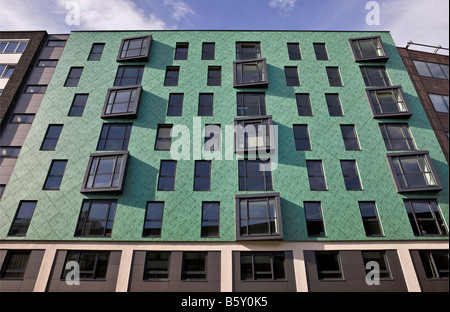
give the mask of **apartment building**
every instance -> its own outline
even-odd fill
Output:
[[[410,77],[389,32],[259,31],[78,31],[70,34],[41,96],[39,108],[22,145],[0,201],[0,286],[3,291],[207,292],[252,291],[274,292],[385,291],[448,291],[448,255],[449,181],[448,164]]]

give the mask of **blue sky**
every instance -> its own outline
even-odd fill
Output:
[[[46,30],[50,33],[68,33],[72,30],[113,30],[117,29],[136,30],[167,29],[205,29],[284,30],[389,30],[398,46],[405,46],[408,40],[434,45],[449,46],[449,0],[378,0],[380,25],[367,25],[365,16],[372,11],[365,8],[369,0],[0,0],[0,30]],[[74,4],[79,8],[79,25],[69,25],[66,20]]]

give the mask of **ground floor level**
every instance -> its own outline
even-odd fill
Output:
[[[0,246],[0,291],[48,292],[75,291],[90,292],[209,292],[363,292],[404,292],[449,291],[448,277],[449,255],[448,241],[311,242],[184,243],[150,242],[35,242],[1,241]]]

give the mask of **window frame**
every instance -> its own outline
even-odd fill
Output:
[[[149,54],[152,42],[152,35],[147,35],[145,36],[140,36],[123,38],[121,42],[118,54],[116,60],[117,62],[134,61],[138,62],[139,61],[147,62],[149,57]],[[124,47],[126,43],[133,40],[137,40],[138,39],[142,39],[140,51],[140,54],[136,56],[129,56],[131,57],[126,56],[122,57],[122,53],[124,52]],[[148,43],[146,47],[143,49],[142,44],[145,39],[148,39]]]
[[[310,117],[314,116],[311,102],[310,93],[297,93],[295,94],[296,98],[296,101],[298,116],[306,117]],[[306,105],[304,105],[306,101],[304,98],[307,98],[307,102]]]
[[[348,191],[360,191],[364,190],[363,185],[361,179],[360,172],[357,163],[357,161],[353,159],[342,159],[344,160],[340,160],[341,170],[344,182],[345,188]],[[343,163],[350,163],[351,161],[354,165],[354,169],[356,173],[356,175],[351,175],[347,172],[348,173],[344,172],[344,168]],[[346,179],[350,178],[353,182],[354,179],[358,178],[359,186],[359,188],[349,188],[350,184],[348,183],[351,182]]]
[[[162,229],[164,217],[164,213],[165,203],[164,201],[148,201],[146,205],[145,215],[143,224],[143,228],[142,237],[145,238],[160,238],[162,234]],[[160,219],[156,219],[148,218],[148,214],[150,207],[151,203],[152,204],[162,205],[161,212],[161,217]],[[151,227],[147,227],[146,224],[149,223],[158,223],[160,224],[159,228]],[[155,231],[155,229],[159,229],[157,234],[146,234],[146,232]]]
[[[133,124],[131,123],[104,123],[100,132],[99,140],[98,141],[96,151],[119,151],[128,150],[129,142],[131,135],[132,128]],[[112,127],[122,127],[125,129],[121,138],[113,138],[109,137],[110,131]],[[105,148],[108,141],[118,141],[121,140],[121,149],[107,149]]]
[[[126,173],[128,165],[129,153],[128,151],[116,151],[112,152],[98,152],[90,154],[81,189],[80,193],[94,193],[113,192],[122,193],[124,188],[125,180]],[[109,158],[111,157],[115,158],[113,167],[113,171],[109,173],[110,177],[111,175],[110,182],[113,183],[114,175],[117,173],[118,174],[116,186],[88,187],[87,185],[91,176],[92,167],[95,159],[97,159],[96,164],[95,172],[92,179],[92,184],[97,176],[97,172],[100,160],[103,158]],[[116,172],[116,168],[119,157],[122,157],[119,170]]]
[[[449,114],[449,95],[433,93],[427,93],[428,96],[436,112],[436,113],[440,113]],[[442,111],[441,109],[437,110],[439,106],[435,105],[438,104],[432,99],[436,97],[441,97],[443,101],[443,103],[446,109],[446,111]],[[447,102],[446,100],[447,97]]]
[[[427,279],[432,280],[447,280],[449,279],[448,274],[448,264],[446,271],[445,268],[441,269],[436,265],[435,254],[446,254],[448,260],[449,255],[449,251],[441,249],[441,250],[437,249],[439,250],[419,250],[419,254]],[[446,276],[442,276],[441,272],[447,273]],[[430,266],[429,270],[425,269],[427,265]],[[423,262],[428,260],[428,264]],[[435,276],[429,276],[429,274],[433,275]],[[426,257],[428,259],[423,259]]]
[[[201,60],[215,60],[215,42],[203,42],[202,45],[202,55]],[[205,51],[205,48],[209,46],[210,48],[211,46],[213,47],[212,52],[210,51]],[[212,58],[211,56],[212,54]]]
[[[401,86],[390,86],[388,87],[375,87],[366,88],[365,91],[369,104],[372,114],[373,118],[408,118],[412,116],[412,111]],[[396,98],[396,105],[404,105],[406,110],[402,111],[385,113],[382,112],[382,106],[379,100],[378,96],[378,92],[383,93],[391,93],[392,98]],[[376,95],[377,103],[375,103],[372,94]],[[377,112],[378,109],[375,107],[380,107],[380,112]]]
[[[178,86],[179,82],[180,71],[180,67],[178,66],[167,66],[166,68],[164,82],[163,86],[170,86],[168,87],[174,86]],[[172,73],[170,72],[175,72],[177,73],[176,78],[174,77],[169,77],[169,73]]]
[[[64,125],[62,124],[49,124],[41,144],[40,151],[55,151],[61,135],[62,129],[63,131]],[[54,137],[48,138],[48,137],[51,127],[58,127],[60,128],[58,136],[53,138]],[[44,150],[44,146],[48,140],[56,141],[56,142],[53,147],[54,148],[45,148]]]
[[[246,241],[269,240],[283,240],[283,224],[282,219],[281,208],[280,193],[261,193],[259,194],[241,194],[235,195],[235,207],[236,211],[235,216],[236,232],[236,241]],[[241,219],[240,204],[241,200],[247,200],[246,209],[247,219],[246,219],[248,223],[248,200],[257,200],[259,199],[263,202],[265,199],[267,206],[270,199],[274,200],[275,207],[274,208],[275,216],[274,216],[277,233],[269,234],[266,233],[262,234],[253,235],[245,234],[241,234]],[[269,216],[268,225],[270,231],[270,214]]]
[[[172,133],[173,125],[171,124],[159,124],[156,131],[155,145],[154,148],[155,151],[170,151],[171,147]],[[160,130],[162,129],[169,129],[170,133],[169,138],[160,136]],[[168,140],[170,141],[169,146],[168,148],[157,148],[159,144],[160,146],[161,141],[158,140],[162,140],[164,141]]]
[[[342,117],[344,116],[344,112],[340,98],[339,94],[337,93],[325,93],[325,101],[327,105],[328,111],[330,117]],[[339,114],[336,114],[336,109],[339,108]],[[338,105],[330,105],[336,103],[340,104]]]
[[[67,167],[68,160],[62,160],[56,159],[52,161],[48,171],[43,187],[43,190],[47,190],[52,191],[60,190],[61,185],[64,175],[65,171]],[[61,174],[58,174],[52,173],[53,167],[55,163],[64,163],[64,169],[63,169]],[[48,180],[49,182],[49,178],[59,178],[59,183],[57,187],[58,188],[49,188],[47,185]]]
[[[8,237],[26,237],[31,221],[37,206],[38,202],[37,200],[21,200],[15,213],[14,218],[8,231]],[[19,217],[20,213],[21,215],[21,210],[25,204],[29,204],[33,206],[31,209],[32,209],[31,214],[28,218]],[[16,228],[19,227],[19,229]]]
[[[239,191],[273,191],[273,181],[271,165],[270,159],[266,160],[254,159],[239,159],[238,162],[238,183]],[[259,171],[261,174],[256,176],[252,176],[248,175],[248,170],[247,170],[249,163],[253,163],[253,165],[259,165]],[[249,187],[248,179],[262,179],[264,187],[259,189],[253,187]],[[262,166],[270,166],[270,170],[260,170]]]
[[[45,94],[46,91],[48,86],[46,85],[33,84],[29,84],[25,86],[24,94]],[[37,91],[33,91],[32,87],[33,88],[37,88]]]
[[[343,87],[344,85],[340,71],[338,66],[328,66],[326,67],[325,67],[328,79],[329,85],[331,87]]]
[[[221,151],[222,149],[222,129],[220,124],[205,124],[204,130],[205,132],[204,139],[204,143],[203,150],[208,152],[212,152]],[[213,134],[212,136],[210,135]]]
[[[268,86],[269,80],[267,67],[267,63],[265,58],[256,58],[254,59],[249,59],[243,60],[233,61],[233,88],[267,88]],[[244,82],[244,67],[246,65],[256,65],[256,73],[258,77],[257,81]],[[239,72],[240,76],[238,77]]]
[[[384,232],[381,224],[379,215],[377,207],[375,201],[359,201],[358,203],[359,211],[360,209],[361,218],[363,225],[365,231],[366,237],[385,237]],[[365,216],[363,214],[363,209],[362,205],[365,204],[369,204],[373,206],[373,208],[374,216],[369,216],[371,217]],[[369,233],[369,229],[373,228],[373,224],[372,226],[371,224],[375,222],[376,222],[378,229],[379,234],[371,234]],[[370,224],[371,225],[367,224],[368,221]]]
[[[354,58],[355,62],[372,61],[378,61],[382,62],[386,61],[390,58],[389,57],[387,53],[383,42],[381,38],[381,36],[371,36],[367,37],[349,38],[349,42],[352,54]],[[359,41],[364,40],[370,40],[368,39],[372,39],[372,44],[374,47],[376,51],[377,48],[373,45],[374,40],[377,40],[379,45],[379,49],[383,52],[383,55],[377,56],[364,57],[362,50],[360,46]],[[362,56],[358,55],[358,51],[358,49],[361,55]]]
[[[188,60],[189,48],[189,42],[177,42],[176,44],[174,56],[174,60]],[[184,51],[181,51],[182,50]]]
[[[194,169],[194,173],[193,190],[196,191],[211,191],[211,180],[212,168],[212,164],[211,160],[195,160]],[[199,163],[208,163],[209,165],[208,175],[202,175],[197,172],[197,170]],[[196,187],[197,182],[197,178],[202,179],[208,179],[208,184],[209,184],[207,188],[204,188]]]
[[[150,250],[152,251],[146,251],[146,253],[144,265],[143,280],[146,281],[167,281],[169,280],[170,268],[172,253],[171,251],[156,251]],[[156,254],[158,253],[168,255],[167,259],[168,260],[164,259],[162,260],[167,261],[167,270],[152,270],[149,266],[149,255],[153,253]],[[147,277],[152,274],[159,275],[163,274],[167,276],[165,277]],[[157,260],[162,261],[161,259],[157,259]]]
[[[303,205],[305,216],[306,228],[308,236],[309,237],[327,237],[324,219],[323,214],[322,203],[319,201],[305,201],[304,200]],[[318,205],[319,218],[309,218],[308,215],[307,209],[307,205]],[[319,223],[320,223],[322,231],[317,234],[311,233],[312,231],[312,227],[317,227],[318,222]]]
[[[208,277],[208,252],[206,251],[183,251],[182,261],[181,268],[181,281],[206,281]],[[204,261],[203,258],[204,264],[204,270],[201,270],[189,271],[186,269],[187,263],[186,263],[188,259],[185,257],[189,254],[192,254],[190,255],[196,254],[204,256]],[[200,277],[191,277],[194,275],[203,275]]]
[[[199,93],[198,106],[198,116],[213,116],[214,106],[214,93]],[[202,97],[204,101],[207,101],[207,105],[204,105],[204,103],[202,103]],[[206,111],[209,114],[205,114]]]
[[[59,60],[57,59],[39,59],[36,65],[36,67],[41,68],[54,68],[56,67]],[[49,62],[52,64],[50,65],[43,65],[41,64],[45,64],[45,62]]]
[[[207,86],[221,86],[222,84],[222,67],[220,66],[208,66],[207,71]],[[216,77],[212,74],[215,73],[218,72],[218,77]]]
[[[89,98],[89,94],[85,93],[75,93],[68,113],[68,117],[82,117],[83,114],[88,100]],[[82,99],[83,103],[82,104],[84,105],[75,105],[77,98],[78,97],[85,97],[85,101],[84,99]],[[79,113],[75,114],[73,111],[74,109],[77,110],[81,110],[81,114]]]
[[[113,88],[126,87],[130,88],[132,87],[139,86],[143,83],[142,82],[145,66],[141,65],[119,65],[114,79],[114,83]],[[137,75],[128,77],[129,76],[125,76],[126,70],[128,70],[129,69],[134,69],[138,70]],[[131,84],[124,84],[123,81],[125,79],[134,79],[134,82]]]
[[[445,223],[445,219],[440,208],[438,203],[436,199],[429,199],[426,198],[422,199],[403,199],[407,215],[410,222],[411,228],[413,233],[415,237],[439,237],[448,236],[448,228]],[[413,205],[414,202],[419,203],[426,203],[428,206],[431,217],[418,217]],[[421,229],[421,222],[425,221],[428,222],[433,221],[438,233],[424,233]]]
[[[384,88],[393,87],[391,80],[388,74],[385,66],[373,66],[361,65],[360,68],[361,73],[366,87],[368,88],[372,87],[373,88]],[[381,73],[381,77],[376,78],[370,77],[369,76],[367,70],[369,68],[374,68],[378,69],[379,73]],[[383,85],[378,85],[374,84],[374,81],[370,79],[382,79],[383,81]]]
[[[276,281],[287,281],[286,270],[286,255],[284,251],[239,251],[240,277],[240,281],[261,281],[265,282]],[[256,267],[256,263],[255,258],[258,256],[266,256],[270,257],[269,260],[270,271],[257,271]],[[251,278],[244,277],[243,271],[243,266],[245,263],[243,260],[244,257],[251,257]],[[276,273],[277,266],[275,265],[276,257],[282,256],[283,272],[277,272],[282,273],[283,277],[276,277]],[[258,278],[257,275],[271,275],[271,278]]]
[[[285,76],[286,86],[291,87],[301,86],[301,84],[297,66],[285,66],[284,68],[284,72]],[[288,76],[288,70],[292,70],[295,69],[295,77],[293,76]],[[292,80],[294,79],[295,81]]]
[[[362,150],[359,139],[356,129],[356,126],[353,124],[340,124],[340,128],[343,140],[344,146],[346,151],[360,151]],[[344,128],[351,128],[352,136],[346,136],[344,132]],[[352,145],[355,145],[356,142],[356,147]]]
[[[411,152],[394,153],[390,153],[386,154],[386,157],[388,165],[397,193],[419,192],[430,191],[440,192],[443,188],[439,176],[430,156],[428,151],[409,151]],[[402,157],[416,157],[416,158],[424,156],[424,160],[429,167],[430,171],[421,171],[421,173],[425,175],[426,173],[431,174],[435,182],[435,185],[422,186],[416,187],[403,187],[401,186],[399,177],[395,169],[394,163],[394,159],[398,159]],[[404,177],[405,176],[404,167],[401,168]],[[403,182],[407,184],[406,180]],[[424,180],[426,180],[425,176]]]
[[[276,147],[275,144],[275,138],[273,130],[273,123],[271,115],[266,115],[263,116],[239,117],[234,119],[234,149],[235,153],[239,154],[247,152],[266,151],[274,151]],[[268,133],[263,131],[263,135],[262,137],[264,141],[262,146],[248,147],[248,131],[245,130],[247,126],[254,124],[263,125],[264,120],[267,120]],[[239,147],[240,140],[243,136],[244,147]],[[259,137],[257,131],[255,131],[256,136],[255,137],[257,140]],[[244,130],[242,134],[238,131],[241,129]],[[267,142],[267,137],[268,137],[270,142]],[[243,127],[241,124],[244,123]]]
[[[24,41],[23,41],[11,39],[10,40],[0,41],[0,43],[6,43],[6,44],[1,51],[0,49],[0,54],[20,54],[24,53],[25,50],[28,45],[29,41],[28,40]],[[17,46],[15,47],[13,52],[5,52],[11,43],[17,43]],[[21,48],[24,43],[26,47],[22,48]]]
[[[448,70],[447,72],[441,67],[444,66],[450,66],[447,64],[438,63],[434,62],[430,62],[421,60],[412,60],[413,63],[418,75],[422,77],[427,77],[437,79],[445,80],[449,80],[448,74]],[[438,65],[444,77],[443,78],[441,77],[434,76],[432,71],[430,68],[429,64]],[[421,72],[421,70],[420,72],[417,64],[419,63],[419,62],[424,64],[429,73],[429,75],[422,75]]]
[[[0,271],[0,280],[5,280],[3,281],[12,280],[24,280],[24,276],[27,269],[32,250],[21,250],[11,249],[7,251],[7,252]],[[27,257],[26,261],[21,263],[24,263],[24,268],[22,269],[9,269],[12,255],[19,255],[17,254],[26,255],[23,257]],[[4,277],[9,273],[19,274],[19,276],[13,277]]]
[[[184,93],[170,93],[169,95],[167,112],[167,116],[182,116],[184,100]]]
[[[364,263],[365,273],[368,274],[371,272],[371,267],[367,268],[367,263],[371,262],[369,261],[374,261],[378,263],[379,267],[378,274],[380,280],[382,281],[391,280],[393,279],[387,255],[385,250],[362,250],[361,253],[362,258]],[[368,256],[371,253],[379,254],[378,255],[377,260],[370,260],[373,259]]]
[[[89,53],[87,61],[100,61],[104,50],[105,44],[106,43],[93,43],[91,47],[90,53]],[[101,52],[94,51],[94,48],[97,46],[101,46],[102,48]],[[97,58],[98,56],[98,60]],[[96,57],[93,57],[94,56]]]
[[[92,269],[88,270],[82,270],[82,267],[80,266],[79,270],[79,277],[80,281],[106,281],[107,271],[108,267],[110,258],[110,251],[85,250],[67,250],[66,256],[64,262],[64,268],[61,274],[61,280],[66,280],[67,275],[71,272],[69,269],[66,269],[66,265],[71,258],[69,258],[73,255],[77,258],[76,263],[80,264],[80,258],[83,256],[87,256],[91,255],[95,257],[95,260]],[[99,260],[100,256],[107,256],[107,261],[105,275],[104,277],[98,277],[98,272]],[[92,277],[86,277],[82,274],[92,274]],[[70,261],[75,261],[74,259]]]
[[[219,238],[220,236],[220,202],[218,201],[203,201],[202,204],[201,234],[201,238]],[[205,219],[205,205],[209,205],[207,204],[212,204],[217,205],[217,219]],[[208,233],[211,231],[210,227],[217,227],[217,234],[213,235]],[[207,223],[208,225],[204,224]]]
[[[64,86],[65,87],[78,87],[84,68],[83,66],[71,66],[70,69],[65,81]],[[75,71],[77,72],[80,71],[79,75],[77,76],[72,72]]]
[[[344,280],[344,277],[342,263],[339,251],[315,251],[314,253],[315,255],[317,272],[319,281],[337,281]],[[324,270],[320,268],[319,263],[319,255],[333,255],[335,258],[336,263],[338,266],[338,270]],[[337,274],[340,276],[338,277],[329,277],[323,276],[326,274]]]
[[[106,98],[102,109],[101,118],[137,118],[138,108],[139,110],[140,99],[142,91],[142,85],[137,85],[135,86],[129,86],[117,87],[109,88],[107,92]],[[107,111],[109,106],[111,106],[111,110],[119,103],[114,102],[117,96],[117,93],[130,90],[128,105],[128,111],[126,112],[112,113],[114,112],[108,113]],[[114,101],[110,104],[110,100],[111,96],[114,96]],[[133,102],[132,99],[133,92],[135,92],[135,97]],[[129,110],[131,106],[133,109]]]
[[[408,124],[406,123],[379,123],[381,134],[386,146],[387,151],[413,151],[418,150]],[[400,129],[404,138],[399,139],[391,137],[388,128],[390,127],[396,127]],[[392,141],[401,141],[408,146],[408,149],[395,149]]]
[[[294,61],[302,60],[302,58],[300,46],[298,42],[288,42],[287,44],[287,48],[288,52],[289,60]],[[294,51],[291,50],[294,49]]]
[[[237,116],[249,117],[258,116],[266,116],[266,108],[265,93],[263,92],[238,92],[236,93],[237,99]],[[259,110],[258,114],[245,114],[245,112],[248,112],[250,106],[246,104],[246,97],[248,97],[249,96],[253,96],[255,97],[257,102],[258,102],[258,110]]]
[[[241,61],[241,60],[245,60],[258,59],[262,57],[261,52],[261,45],[259,41],[239,41],[237,42],[236,43],[236,60]],[[255,56],[247,57],[242,57],[245,55],[243,51],[243,45],[254,45],[253,49],[255,50],[254,55]]]
[[[97,238],[104,237],[109,238],[111,237],[118,203],[118,199],[84,199],[81,207],[77,223],[75,230],[74,237],[93,237]],[[98,234],[87,235],[85,232],[86,230],[86,223],[94,221],[90,221],[89,217],[92,207],[92,205],[98,203],[108,203],[108,209],[106,213],[106,219],[101,219],[105,223],[103,227],[103,234],[98,235]],[[85,211],[84,209],[87,204],[87,208]]]
[[[309,182],[311,192],[312,191],[327,191],[328,189],[325,172],[324,169],[323,165],[323,161],[319,159],[307,159],[306,161],[306,165]],[[317,175],[315,174],[313,175],[308,164],[312,164],[313,163],[320,163],[321,175]],[[319,179],[320,177],[323,181],[324,188],[313,187],[313,183],[311,183],[311,179]]]
[[[326,61],[330,60],[326,43],[315,42],[317,43],[313,43],[313,47],[317,62],[318,61]],[[318,47],[316,48],[323,47],[324,49],[324,51],[317,51],[319,50],[315,48]],[[326,58],[322,58],[325,56],[326,56]],[[319,57],[320,55],[321,57]]]
[[[160,162],[159,172],[158,177],[157,191],[175,191],[176,179],[177,165],[177,161],[175,160],[168,160],[162,159]],[[163,163],[172,163],[176,164],[174,166],[173,175],[161,175]],[[160,186],[161,178],[171,178],[172,180],[172,187],[168,188],[163,188]]]
[[[297,151],[312,151],[312,147],[308,124],[294,124],[292,128],[294,137],[295,149]],[[308,141],[308,148],[302,148],[299,145],[298,141]],[[301,133],[307,135],[304,137],[297,137],[296,134],[296,129],[300,129],[300,130],[305,133]]]

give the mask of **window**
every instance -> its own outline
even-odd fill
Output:
[[[97,150],[104,151],[123,150],[127,150],[132,127],[132,124],[104,124],[102,129],[97,147]]]
[[[135,87],[119,87],[109,88],[103,108],[101,117],[106,118],[110,117],[112,118],[116,117],[123,118],[129,117],[130,118],[136,118],[138,110],[140,97],[142,90],[142,86],[137,86]]]
[[[306,125],[293,125],[294,136],[296,149],[298,151],[302,151],[311,150],[310,138],[309,137],[308,126]]]
[[[75,233],[75,237],[111,237],[117,204],[117,200],[102,200],[98,199],[94,200],[86,199],[83,202],[80,214]]]
[[[71,68],[65,82],[65,87],[77,87],[83,71],[83,67],[71,67]]]
[[[366,273],[367,274],[371,271],[371,267],[366,265],[368,264],[368,263],[373,261],[377,263],[379,266],[379,271],[378,271],[380,280],[381,279],[390,279],[391,277],[388,262],[387,260],[385,251],[362,251],[362,256]]]
[[[177,43],[176,46],[174,59],[177,60],[187,60],[188,58],[188,53],[189,43]]]
[[[64,40],[48,40],[47,43],[47,47],[64,47],[66,43],[66,41]]]
[[[114,86],[136,86],[141,85],[142,78],[144,69],[144,66],[119,66],[116,76],[114,84]]]
[[[178,86],[179,74],[179,67],[175,67],[173,66],[171,67],[167,67],[166,70],[165,77],[164,86]]]
[[[1,269],[0,274],[0,279],[9,280],[7,279],[16,280],[23,280],[30,256],[32,251],[22,250],[8,250]]]
[[[58,60],[39,60],[36,66],[39,67],[56,67],[56,66],[58,62]]]
[[[320,191],[327,190],[327,186],[324,172],[322,162],[321,160],[306,160],[306,164],[308,173],[310,188],[310,190]]]
[[[235,153],[241,153],[250,151],[265,150],[273,150],[275,142],[272,124],[272,116],[261,116],[260,118],[248,117],[235,118],[234,122],[235,130]]]
[[[59,190],[63,178],[67,163],[67,160],[53,160],[48,173],[43,189],[46,190]]]
[[[167,160],[162,160],[160,165],[159,176],[158,187],[158,191],[174,191],[175,189],[175,181],[176,171],[177,161]]]
[[[12,118],[10,122],[10,123],[15,124],[30,124],[32,123],[35,116],[35,114],[13,114]]]
[[[300,86],[300,84],[298,72],[297,67],[287,66],[285,68],[285,74],[286,82],[287,86]]]
[[[207,191],[211,190],[211,161],[195,161],[194,185],[194,191]]]
[[[122,39],[121,45],[119,51],[119,53],[117,57],[117,61],[148,61],[149,52],[151,44],[152,38],[151,34],[150,36],[136,37],[126,38]]]
[[[170,261],[171,252],[159,251],[146,251],[146,258],[144,270],[144,274],[143,279],[146,280],[163,280],[168,279],[169,275],[169,271]]]
[[[448,279],[449,275],[449,250],[432,250],[430,251],[419,251],[420,256],[427,278],[440,279]]]
[[[313,116],[313,115],[310,98],[310,94],[296,94],[296,100],[298,112],[299,117],[300,116]]]
[[[204,93],[199,95],[199,96],[198,116],[211,116],[213,115],[213,111],[214,95],[213,93]]]
[[[71,105],[68,116],[82,116],[88,99],[89,94],[75,94],[74,98]]]
[[[158,127],[156,140],[155,143],[155,150],[160,151],[170,151],[171,145],[171,141],[172,125],[159,125]]]
[[[381,133],[387,149],[389,151],[393,151],[397,150],[400,151],[415,150],[417,149],[415,145],[414,140],[409,129],[408,124],[401,124],[382,123],[380,126]]]
[[[220,125],[205,125],[205,133],[204,150],[207,151],[220,151],[221,149],[221,129]]]
[[[168,107],[167,116],[180,116],[182,115],[183,101],[184,94],[170,94],[169,99]]]
[[[103,43],[94,43],[92,46],[90,53],[88,57],[88,61],[100,61],[104,48],[105,44]]]
[[[44,94],[46,90],[47,86],[45,85],[27,85],[26,89],[25,89],[24,93],[29,94]]]
[[[203,43],[202,46],[202,60],[214,60],[215,58],[215,43]]]
[[[375,37],[355,38],[349,40],[352,50],[355,61],[384,61],[388,59],[388,56],[385,50],[380,36]]]
[[[266,115],[265,93],[260,93],[254,92],[250,93],[238,92],[237,95],[237,116],[259,116]]]
[[[404,202],[413,232],[415,236],[438,235],[447,235],[448,231],[445,224],[445,221],[441,213],[436,200],[432,199],[414,199],[406,200],[405,198]]]
[[[430,191],[439,191],[443,189],[436,171],[431,161],[431,159],[427,151],[416,151],[414,152],[392,153],[386,155],[397,192]]]
[[[221,84],[221,67],[213,66],[209,66],[208,68],[207,81],[207,85],[210,86],[220,86]]]
[[[239,181],[239,191],[268,191],[273,190],[271,169],[270,160],[252,160],[247,159],[238,161]]]
[[[391,83],[384,66],[361,66],[360,68],[366,86],[371,86],[384,87],[391,86]]]
[[[328,54],[325,43],[313,43],[313,45],[317,61],[318,60],[329,60]]]
[[[302,59],[300,49],[299,43],[287,43],[287,47],[290,61],[291,60],[300,60]]]
[[[360,146],[355,127],[354,125],[340,125],[342,135],[344,143],[345,149],[348,151],[357,151],[361,150]]]
[[[449,113],[449,96],[447,95],[434,94],[428,93],[429,97],[434,107],[437,112]]]
[[[220,237],[219,230],[219,225],[220,203],[218,202],[202,202],[202,214],[201,233],[201,237]]]
[[[380,223],[375,202],[368,201],[366,202],[359,202],[359,207],[365,231],[367,237],[379,236],[383,236],[383,234]]]
[[[26,236],[33,214],[37,204],[37,201],[21,201],[15,216],[11,227],[9,231],[8,236]]]
[[[19,53],[23,53],[27,45],[27,42],[11,41],[1,41],[0,44],[0,54],[8,54]]]
[[[285,252],[240,252],[240,258],[241,280],[286,280],[285,265]]]
[[[12,74],[14,70],[14,66],[6,65],[0,65],[0,78],[9,78]]]
[[[339,251],[318,251],[315,252],[318,275],[319,280],[334,280],[339,279],[339,280],[343,279],[343,276],[340,262]]]
[[[344,116],[342,107],[339,96],[338,94],[325,94],[325,97],[329,113],[330,116]]]
[[[6,186],[5,184],[0,184],[0,199],[1,199]]]
[[[422,76],[435,78],[442,79],[449,79],[449,65],[447,64],[442,64],[413,60],[413,62],[416,68],[419,75]]]
[[[263,194],[256,194],[236,195],[236,240],[267,240],[274,239],[278,240],[283,238],[280,201],[279,193],[267,193]]]
[[[109,261],[110,253],[109,251],[67,251],[66,258],[64,264],[64,269],[61,278],[65,280],[67,275],[71,272],[72,267],[70,265],[66,268],[69,262],[73,261],[79,264],[79,280],[101,280],[106,279],[107,270]]]
[[[182,273],[181,280],[205,280],[207,276],[207,270],[206,266],[207,258],[207,252],[183,252]]]
[[[161,237],[162,224],[163,220],[164,202],[148,202],[147,204],[144,225],[142,237]]]
[[[325,237],[325,231],[322,213],[321,202],[304,202],[305,216],[307,228],[308,236],[311,237]]]
[[[343,86],[343,85],[340,73],[338,67],[326,67],[326,70],[330,86]]]
[[[340,162],[346,189],[347,190],[362,190],[362,187],[358,171],[357,165],[355,160],[341,160]]]
[[[261,58],[260,42],[237,42],[236,45],[236,60],[245,60]]]
[[[399,85],[394,87],[370,89],[366,89],[366,93],[374,118],[403,117],[407,118],[411,116],[412,112],[408,104],[405,99],[402,89]]]
[[[233,62],[234,88],[245,87],[256,87],[267,88],[268,84],[267,66],[266,59],[256,59],[252,60],[238,61]]]
[[[96,153],[90,155],[88,164],[82,186],[81,193],[96,192],[122,192],[123,190],[126,170],[129,154],[126,152],[118,152]]]
[[[13,147],[7,146],[9,147],[3,146],[0,147],[1,152],[0,157],[1,160],[5,158],[17,158],[20,151],[21,147]]]
[[[54,151],[58,142],[63,126],[64,125],[49,125],[45,136],[42,144],[40,150]]]

